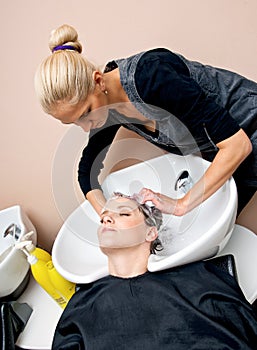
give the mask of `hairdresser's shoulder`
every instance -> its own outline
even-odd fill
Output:
[[[162,48],[155,48],[148,50],[145,51],[140,54],[140,63],[144,63],[147,61],[176,61],[179,59],[179,55],[176,53],[166,48],[160,47]]]

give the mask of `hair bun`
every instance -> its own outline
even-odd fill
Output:
[[[78,40],[78,34],[76,30],[71,26],[66,24],[64,24],[51,32],[50,38],[49,41],[49,47],[52,53],[56,47],[65,45],[73,47],[76,52],[77,50],[80,54],[82,51],[82,46],[80,42]]]

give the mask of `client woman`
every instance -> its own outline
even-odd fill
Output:
[[[246,350],[257,349],[257,319],[251,306],[245,299],[234,277],[220,269],[212,261],[198,262],[154,273],[147,272],[148,256],[153,253],[162,248],[158,236],[162,222],[162,214],[157,208],[138,203],[136,197],[127,197],[119,194],[107,201],[100,216],[101,224],[98,231],[100,249],[108,256],[109,275],[92,283],[78,286],[78,290],[73,296],[63,313],[56,329],[52,349],[57,350],[73,349],[102,350],[139,349],[156,350],[223,349],[231,350],[238,349]]]

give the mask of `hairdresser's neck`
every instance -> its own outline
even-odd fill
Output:
[[[112,71],[105,74],[104,73],[104,78],[106,90],[107,92],[108,104],[122,103],[126,102],[130,102],[128,97],[120,82],[120,76],[119,71],[120,70],[116,69]]]
[[[119,71],[120,70],[116,69],[112,71],[104,74],[104,79],[107,92],[108,92],[107,97],[107,105],[116,104],[115,109],[125,117],[130,118],[135,118],[143,122],[145,127],[154,132],[156,127],[156,122],[147,118],[138,111],[130,101],[126,93],[121,84],[120,79]]]

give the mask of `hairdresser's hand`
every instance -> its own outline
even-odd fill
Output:
[[[177,216],[181,216],[185,214],[185,211],[182,206],[180,202],[182,200],[178,199],[173,199],[160,193],[158,193],[146,188],[144,188],[139,192],[138,196],[140,197],[140,202],[144,203],[148,201],[151,201],[162,213],[175,215]]]

